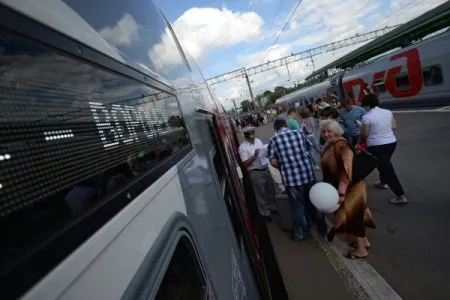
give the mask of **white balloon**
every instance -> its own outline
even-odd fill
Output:
[[[314,185],[310,190],[309,195],[310,199],[313,204],[319,211],[327,213],[332,213],[336,211],[339,207],[339,195],[337,190],[331,184],[324,182],[319,182]]]

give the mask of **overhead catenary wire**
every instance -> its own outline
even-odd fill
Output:
[[[276,18],[278,15],[284,0],[280,0],[280,1],[275,12],[272,22],[271,26],[273,26],[275,22]]]
[[[297,3],[297,4],[291,13],[287,21],[283,27],[279,32],[276,38],[273,43],[269,46],[268,51],[265,56],[263,60],[264,61],[270,53],[271,49],[272,46],[276,44],[276,43],[279,39],[281,35],[281,34],[286,28],[289,25],[292,18],[299,7],[303,0],[299,0]]]
[[[280,0],[272,20],[270,27],[274,27],[273,26],[275,23],[276,18],[278,15],[282,5],[283,1],[284,0]],[[264,44],[269,36],[269,34],[267,34],[261,43],[261,45],[265,45]]]

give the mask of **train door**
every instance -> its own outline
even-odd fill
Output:
[[[219,182],[233,227],[237,241],[240,246],[240,250],[242,255],[249,259],[252,268],[248,271],[253,272],[252,276],[257,279],[258,284],[262,299],[270,299],[270,294],[263,262],[258,243],[251,224],[243,195],[244,193],[236,168],[238,165],[235,160],[233,148],[236,148],[236,142],[234,138],[227,133],[231,130],[227,119],[222,118],[214,114],[211,124],[211,131],[216,148],[216,154],[214,157],[214,164]]]

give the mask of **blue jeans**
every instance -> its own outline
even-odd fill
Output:
[[[304,240],[310,237],[309,228],[311,224],[311,217],[316,222],[319,233],[323,236],[325,236],[327,232],[327,227],[324,214],[319,212],[311,203],[309,197],[309,192],[314,182],[300,186],[290,186],[286,187],[286,191],[288,195],[289,199],[291,203],[293,223],[294,223],[294,235],[296,239]]]

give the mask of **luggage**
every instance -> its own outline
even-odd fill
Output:
[[[292,231],[293,229],[292,215],[291,208],[291,204],[286,193],[281,193],[277,194],[275,199],[278,210],[279,216],[279,220],[281,228],[286,231]]]

